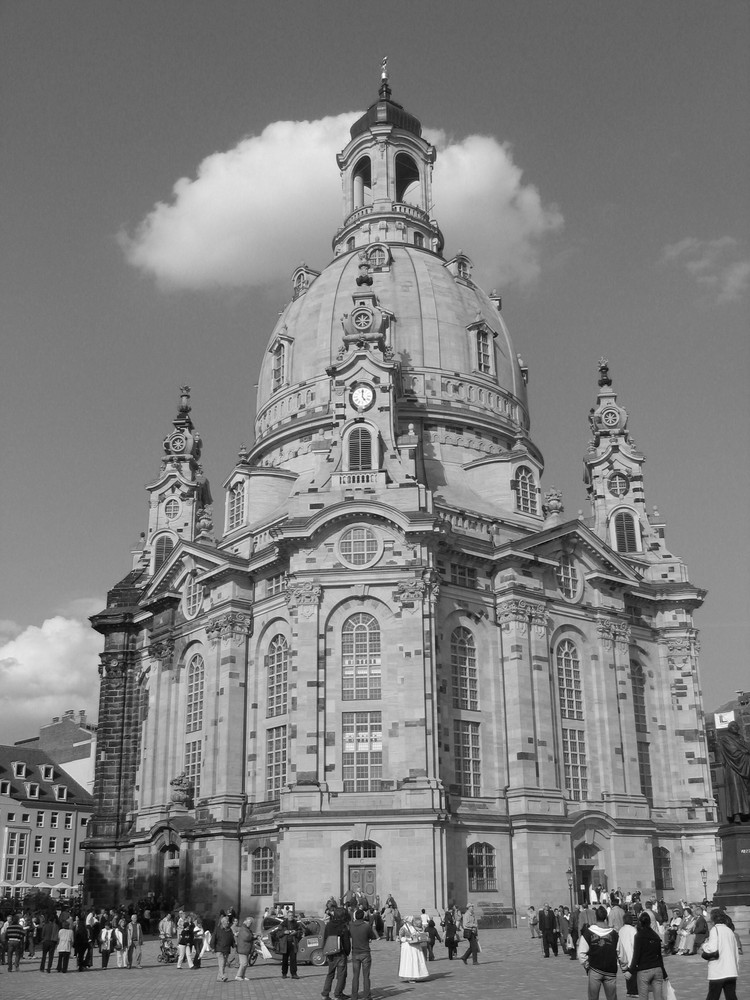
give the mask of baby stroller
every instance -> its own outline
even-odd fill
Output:
[[[160,951],[157,957],[157,962],[170,964],[176,962],[178,957],[178,950],[174,943],[168,939],[162,939],[160,945]]]

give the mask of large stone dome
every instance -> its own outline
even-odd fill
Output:
[[[388,246],[388,267],[370,270],[371,286],[357,285],[362,267],[362,254],[354,250],[337,257],[284,309],[271,336],[260,373],[257,398],[256,445],[290,420],[297,426],[327,404],[328,370],[334,366],[346,331],[344,325],[363,290],[374,295],[378,308],[388,316],[386,343],[401,366],[405,396],[423,415],[475,420],[483,414],[495,424],[499,417],[511,437],[528,429],[526,386],[521,369],[496,301],[459,272],[471,266],[464,256],[448,263],[436,253],[411,246]],[[491,347],[490,372],[477,370],[477,333],[486,329]],[[283,385],[278,385],[276,346],[283,345],[286,353]],[[444,392],[437,385],[448,379],[450,387]]]

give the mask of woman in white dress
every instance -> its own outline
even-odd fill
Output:
[[[429,974],[422,946],[418,939],[418,931],[414,924],[414,919],[412,915],[407,915],[399,931],[400,947],[399,977],[411,982],[428,979]]]

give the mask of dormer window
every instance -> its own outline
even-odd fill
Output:
[[[470,269],[466,259],[459,259],[456,268],[456,273],[459,278],[466,280],[470,280]]]
[[[0,783],[0,795],[5,796],[9,796],[11,793],[11,786],[9,780],[2,780]]]
[[[22,779],[26,777],[26,764],[23,762],[17,761],[19,762],[13,762],[13,771],[14,777],[18,779]]]
[[[524,466],[520,466],[517,472],[515,481],[516,495],[516,509],[522,513],[537,514],[538,510],[537,503],[537,489],[533,474],[530,468]]]
[[[228,530],[233,530],[239,527],[244,523],[245,517],[245,490],[246,484],[243,479],[230,487],[228,499]]]
[[[54,790],[55,792],[55,796],[58,801],[67,801],[68,795],[68,790],[66,786],[62,785],[56,785]]]
[[[490,333],[487,329],[478,329],[476,335],[477,369],[484,374],[492,374],[492,365],[491,361],[492,355],[492,337]]]
[[[31,799],[39,799],[39,784],[34,782],[26,782],[26,789],[27,797]]]
[[[54,765],[42,765],[41,769],[43,781],[52,781],[54,777]]]
[[[283,341],[278,341],[272,351],[273,362],[272,363],[272,387],[273,391],[277,391],[284,385],[286,373],[286,346]]]

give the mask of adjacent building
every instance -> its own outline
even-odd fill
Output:
[[[31,747],[0,745],[0,834],[2,838],[2,860],[0,892],[4,898],[20,899],[33,889],[48,891],[56,898],[70,899],[80,896],[84,889],[85,859],[83,844],[92,810],[92,796],[75,781],[45,752]]]
[[[217,536],[188,386],[159,452],[158,475],[147,487],[148,523],[131,568],[91,624],[105,636],[88,886],[100,904],[154,893],[211,911],[229,903],[255,913],[278,899],[319,911],[327,897],[360,888],[375,902],[393,891],[401,907],[475,903],[483,913],[512,915],[548,898],[559,901],[595,882],[673,896],[701,896],[700,868],[715,872],[716,813],[710,785],[693,614],[705,597],[667,545],[664,520],[647,509],[644,461],[604,359],[592,392],[584,475],[590,515],[569,518],[557,490],[542,490],[543,457],[532,436],[527,377],[501,313],[500,297],[477,286],[468,254],[443,255],[444,238],[432,212],[432,168],[437,155],[416,118],[396,102],[384,77],[377,100],[351,128],[351,139],[337,158],[343,186],[343,219],[333,238],[333,259],[319,271],[302,264],[291,275],[291,297],[270,334],[258,381],[254,445],[241,451],[223,486],[224,528]]]
[[[87,721],[85,711],[67,710],[62,716],[54,717],[49,724],[41,727],[38,736],[15,742],[16,746],[40,749],[47,753],[65,772],[90,793],[93,791],[94,769],[96,750],[96,725]]]

